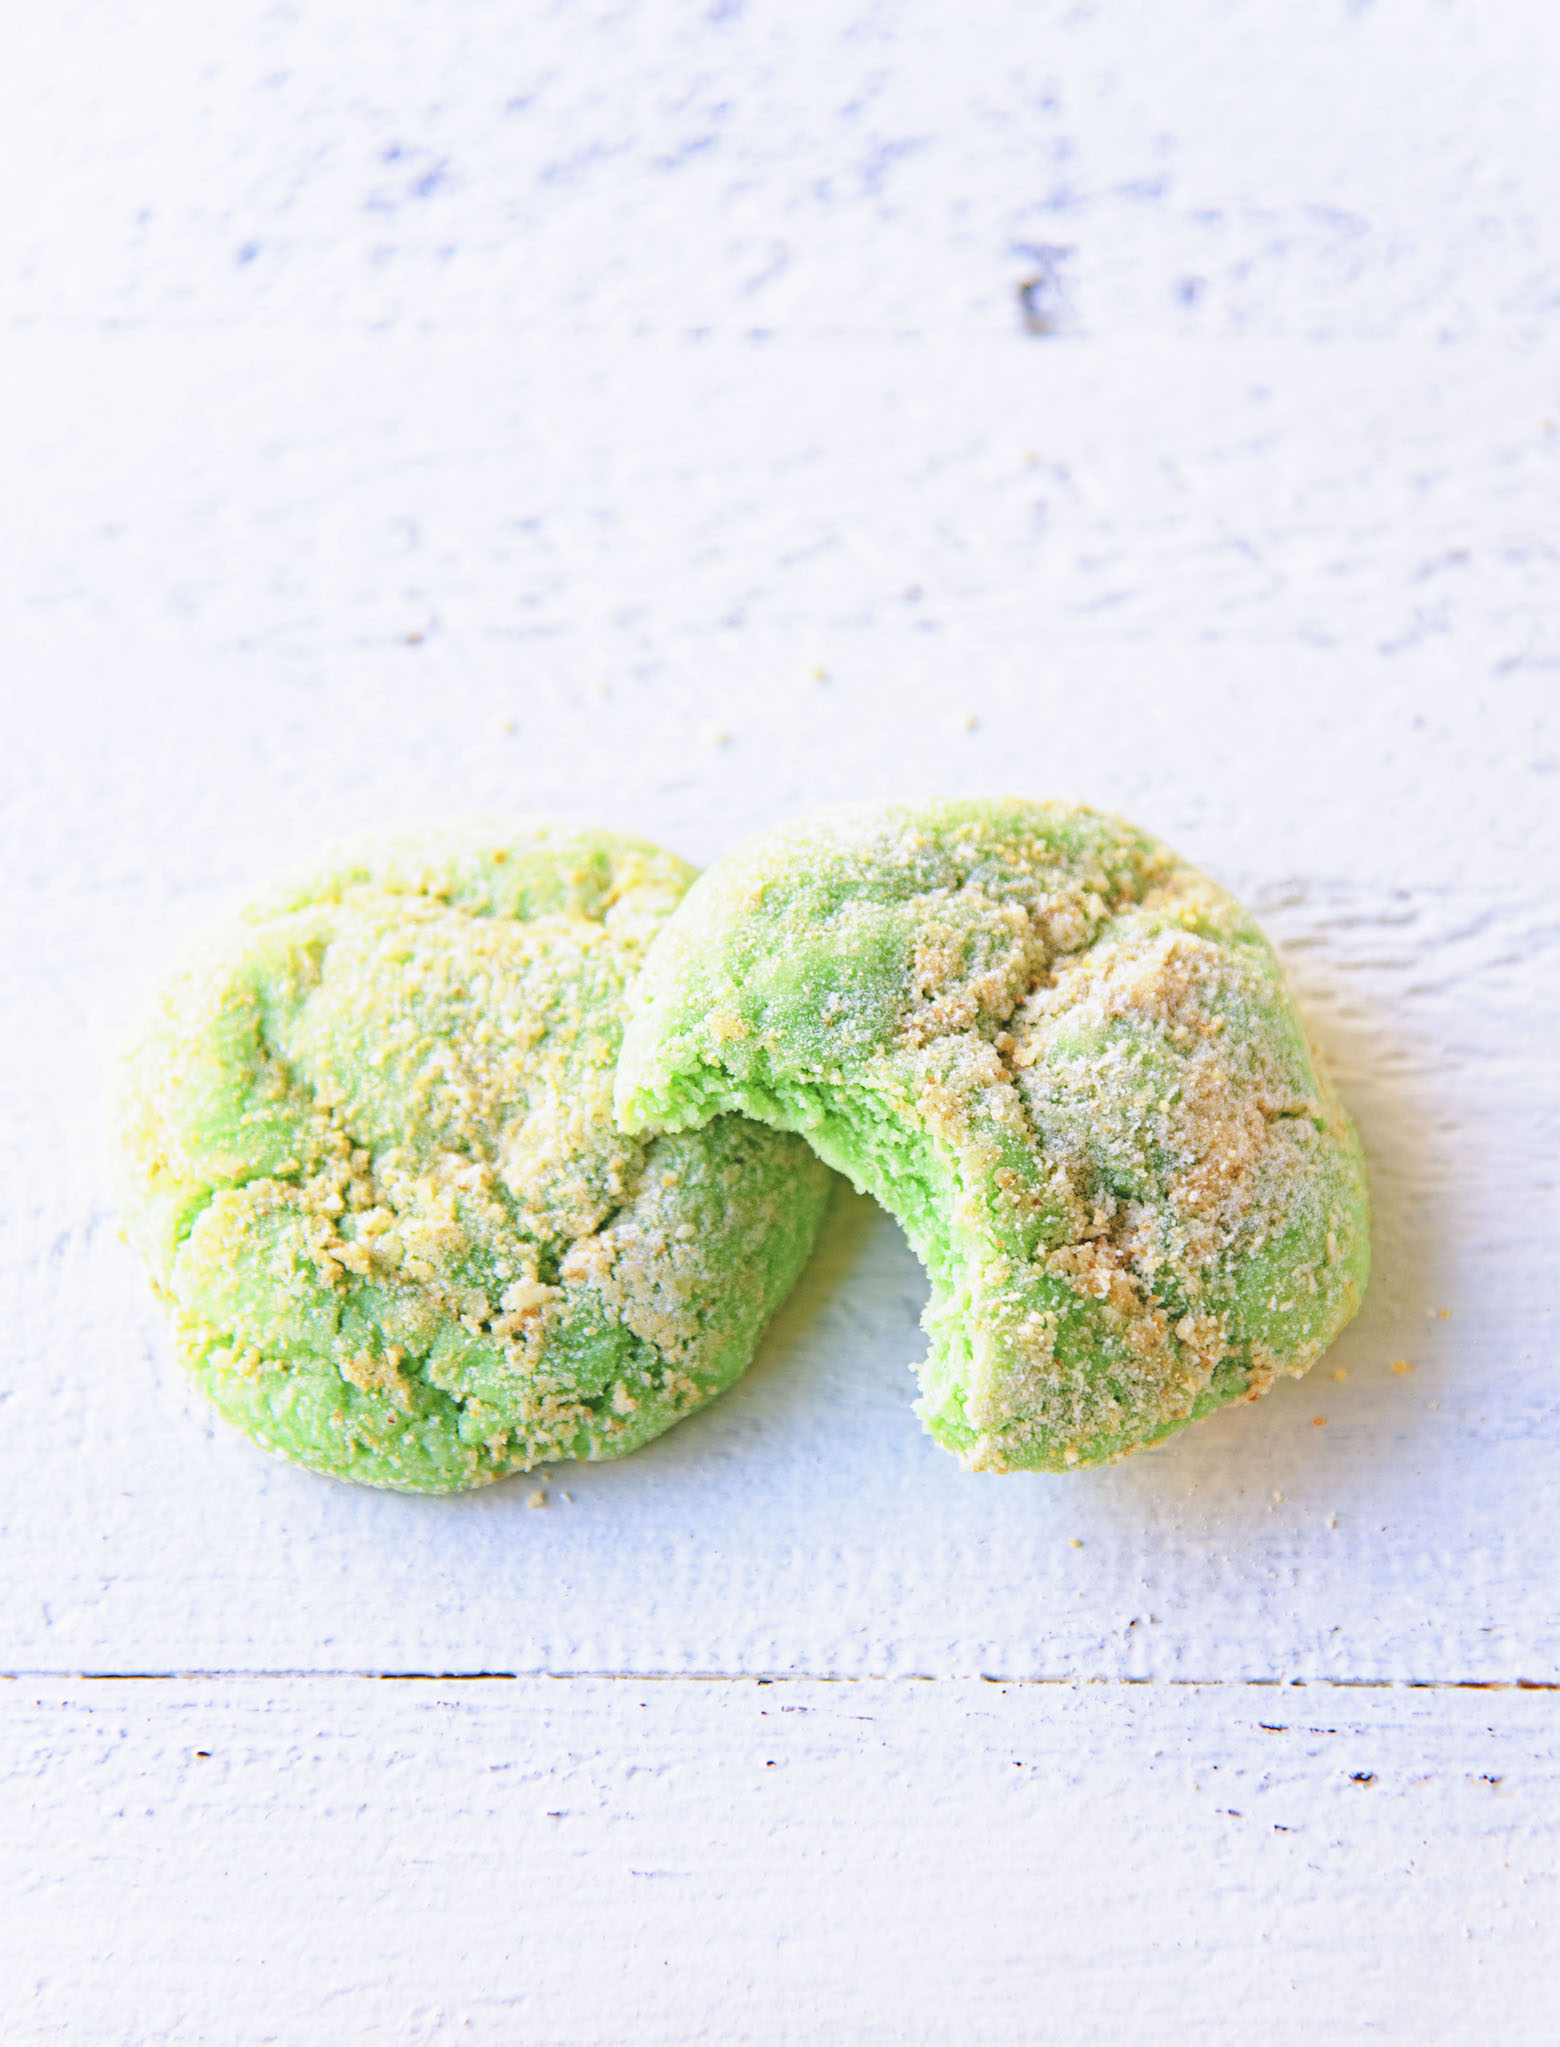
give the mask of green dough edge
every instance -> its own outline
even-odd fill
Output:
[[[610,1101],[627,995],[649,944],[694,877],[688,865],[649,844],[606,832],[527,822],[446,827],[349,843],[289,875],[198,949],[165,983],[119,1069],[114,1126],[115,1179],[125,1231],[168,1307],[179,1358],[220,1415],[281,1456],[340,1479],[417,1493],[462,1490],[550,1460],[615,1458],[639,1447],[734,1383],[810,1252],[826,1205],[831,1176],[802,1142],[732,1115],[692,1132],[641,1140],[615,1129]]]
[[[632,998],[615,1093],[620,1124],[633,1132],[690,1130],[733,1111],[795,1133],[899,1219],[931,1279],[919,1410],[932,1436],[974,1469],[1059,1471],[1111,1462],[1313,1363],[1358,1308],[1370,1272],[1368,1196],[1360,1141],[1307,1039],[1269,944],[1240,905],[1146,832],[1082,806],[1003,799],[842,806],[750,840],[702,874],[659,934]]]

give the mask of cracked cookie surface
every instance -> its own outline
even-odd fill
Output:
[[[756,839],[707,870],[666,924],[632,996],[615,1097],[624,1129],[686,1131],[733,1110],[807,1137],[820,1156],[880,1200],[902,1223],[932,1282],[919,1409],[932,1435],[976,1470],[1060,1470],[1110,1461],[1310,1366],[1357,1309],[1369,1274],[1368,1199],[1358,1137],[1310,1048],[1266,939],[1234,900],[1144,832],[1079,806],[1003,800],[841,807]]]
[[[348,846],[291,877],[205,945],[167,985],[120,1073],[116,1169],[126,1232],[168,1305],[179,1356],[220,1413],[266,1446],[321,1472],[402,1491],[455,1491],[554,1459],[615,1457],[638,1447],[733,1383],[807,1257],[824,1210],[830,1175],[801,1141],[729,1115],[696,1132],[644,1139],[613,1126],[612,1088],[627,991],[649,943],[693,877],[681,860],[630,838],[547,826],[448,829]]]

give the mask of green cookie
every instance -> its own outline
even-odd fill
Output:
[[[809,1253],[826,1203],[829,1175],[800,1141],[730,1117],[691,1134],[640,1141],[614,1129],[610,1101],[627,989],[652,938],[693,878],[684,862],[617,835],[535,826],[439,831],[342,850],[249,910],[172,979],[122,1070],[117,1169],[126,1231],[170,1306],[178,1353],[221,1414],[265,1445],[316,1470],[373,1485],[433,1493],[478,1485],[547,1459],[617,1457],[643,1444],[734,1382]]]
[[[1305,1371],[1359,1307],[1369,1268],[1367,1189],[1358,1137],[1310,1051],[1269,946],[1238,904],[1145,833],[1081,807],[1002,800],[843,807],[753,840],[703,874],[660,934],[634,995],[619,1068],[617,1110],[626,1130],[689,1130],[731,1110],[795,1132],[898,1217],[932,1278],[920,1411],[932,1435],[975,1470],[1058,1470],[1116,1459],[1223,1405]]]

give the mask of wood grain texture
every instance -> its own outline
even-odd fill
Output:
[[[1050,273],[1034,311],[1064,330],[1426,336],[1541,331],[1554,312],[1556,238],[1547,127],[1560,40],[1550,9],[1362,0],[1192,0],[1186,8],[969,0],[952,16],[934,0],[689,8],[664,0],[525,10],[487,0],[432,14],[400,0],[205,10],[185,0],[139,0],[128,6],[33,11],[17,27],[0,131],[8,180],[40,195],[0,223],[0,270],[20,318],[52,326],[427,328],[654,333],[966,333],[1008,323],[1015,282]]]
[[[1560,86],[1560,14],[1459,0],[803,6],[192,5],[38,8],[10,25],[0,89],[0,218],[0,690],[1,1289],[12,1334],[0,1378],[0,1848],[9,2035],[35,2040],[1116,2040],[1551,2039],[1557,1708],[1560,1661],[1556,1589],[1560,648],[1555,605],[1560,257],[1550,113]],[[705,862],[746,831],[839,797],[1000,792],[1075,795],[1134,816],[1249,900],[1272,934],[1366,1138],[1376,1204],[1376,1275],[1365,1313],[1312,1378],[1098,1477],[993,1481],[962,1477],[908,1413],[924,1281],[885,1217],[842,1192],[816,1259],[738,1390],[631,1461],[445,1502],[355,1494],[266,1460],[191,1405],[104,1194],[100,1079],[132,1009],[178,947],[274,868],[337,831],[446,813],[542,810],[643,832]]]
[[[478,2040],[559,2043],[839,2040],[1186,2041],[1438,2040],[1489,2037],[1540,2047],[1553,2036],[1543,2007],[1560,1960],[1555,1901],[1559,1754],[1551,1695],[1300,1688],[534,1681],[448,1686],[327,1681],[5,1686],[0,1708],[5,1730],[7,1823],[9,2015],[42,2042]]]

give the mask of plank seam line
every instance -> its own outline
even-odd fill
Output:
[[[980,1683],[998,1686],[1235,1689],[1294,1689],[1560,1692],[1560,1681],[1520,1677],[1499,1679],[1278,1677],[1252,1678],[1043,1675],[892,1673],[841,1673],[643,1670],[458,1670],[282,1668],[228,1669],[195,1667],[151,1670],[52,1669],[43,1667],[0,1671],[0,1682],[100,1683],[358,1681],[389,1683],[604,1682],[627,1684],[943,1684]]]

